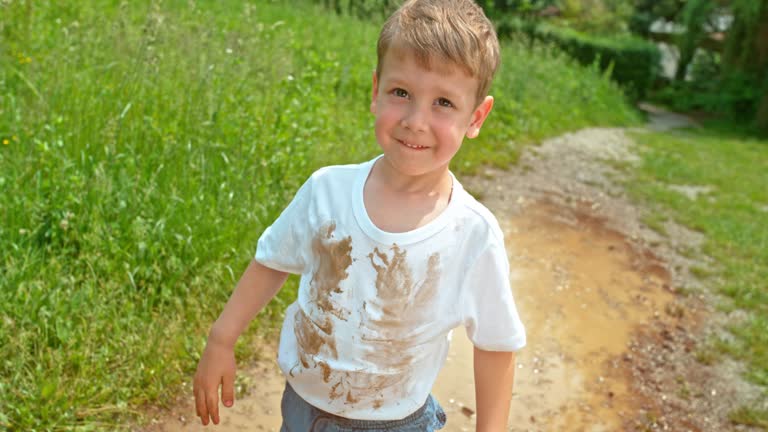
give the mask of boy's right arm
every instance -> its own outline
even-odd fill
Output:
[[[253,260],[239,280],[234,291],[221,314],[211,329],[205,349],[201,358],[195,375],[193,388],[197,414],[201,419],[203,425],[207,425],[210,419],[215,424],[219,424],[218,401],[218,387],[222,385],[222,400],[225,406],[232,406],[234,399],[234,388],[235,370],[234,347],[236,340],[256,314],[271,300],[285,282],[288,274],[267,267]]]

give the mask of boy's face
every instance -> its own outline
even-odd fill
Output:
[[[385,158],[402,174],[410,176],[423,175],[447,169],[450,161],[459,149],[464,137],[473,138],[477,136],[484,121],[493,106],[493,98],[488,96],[478,106],[476,99],[478,80],[468,76],[461,68],[452,66],[439,70],[429,70],[420,65],[411,53],[391,47],[384,58],[379,77],[374,72],[371,111],[376,116],[375,131],[377,141],[383,150]]]

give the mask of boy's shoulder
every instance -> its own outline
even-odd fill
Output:
[[[484,234],[485,240],[494,240],[503,244],[504,240],[503,232],[497,219],[493,213],[484,205],[468,192],[461,187],[461,196],[460,200],[462,208],[464,209],[462,218],[474,234]]]
[[[319,168],[310,175],[309,180],[316,182],[321,181],[336,180],[340,178],[347,178],[350,176],[355,176],[366,162],[361,163],[338,165],[330,165]]]
[[[320,191],[331,192],[335,190],[337,191],[344,187],[353,185],[363,164],[334,165],[324,166],[317,169],[307,177],[303,184],[297,193],[297,196],[313,197]]]

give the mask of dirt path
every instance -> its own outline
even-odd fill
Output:
[[[529,344],[520,354],[509,431],[587,431],[646,430],[697,431],[747,430],[728,423],[728,411],[757,393],[739,379],[739,368],[726,362],[708,366],[694,360],[703,340],[721,318],[706,305],[715,303],[687,272],[692,263],[682,252],[698,249],[702,236],[671,224],[666,227],[667,239],[641,225],[641,211],[629,202],[617,181],[622,175],[613,166],[637,162],[632,142],[621,129],[589,129],[547,141],[525,153],[519,165],[510,171],[488,170],[476,177],[463,179],[466,188],[477,195],[498,217],[506,234],[516,300],[528,330]],[[462,329],[456,330],[448,360],[433,391],[449,415],[447,432],[474,430],[474,393],[472,373],[472,348]],[[223,424],[215,431],[279,430],[279,400],[284,382],[273,362],[263,362],[248,373],[253,391],[225,413]],[[186,396],[172,413],[165,413],[145,430],[171,432],[213,430],[199,427],[190,399]],[[263,356],[274,359],[274,351]]]

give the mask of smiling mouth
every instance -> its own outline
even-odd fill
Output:
[[[429,147],[411,144],[405,141],[401,140],[397,140],[399,143],[411,149],[418,150],[423,150],[428,148]]]

